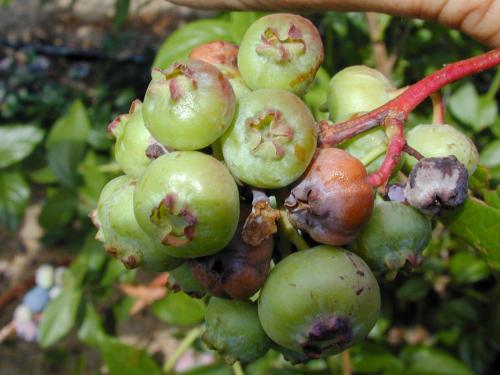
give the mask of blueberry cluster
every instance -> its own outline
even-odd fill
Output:
[[[120,115],[109,124],[109,132],[116,138],[115,158],[125,174],[107,183],[91,216],[107,252],[122,261],[127,268],[142,266],[155,271],[169,271],[174,281],[169,287],[199,297],[209,294],[204,340],[229,362],[249,362],[261,356],[272,347],[294,363],[336,354],[365,338],[378,319],[381,301],[376,275],[394,277],[399,270],[417,266],[431,235],[431,220],[421,212],[438,214],[441,209],[461,204],[467,194],[467,173],[474,171],[478,153],[468,139],[449,125],[421,125],[408,133],[408,143],[427,157],[417,162],[409,157],[397,169],[413,168],[406,187],[393,184],[382,197],[376,195],[367,174],[378,170],[388,146],[388,134],[377,128],[340,144],[338,148],[317,148],[319,125],[302,98],[312,83],[323,60],[323,47],[319,32],[310,21],[296,14],[272,14],[255,21],[245,34],[240,46],[218,41],[195,47],[186,60],[175,62],[166,70],[155,69],[143,101],[134,101],[128,114]],[[401,93],[381,73],[363,65],[344,69],[332,78],[325,97],[332,126],[382,105]],[[428,139],[440,142],[442,148],[429,146]]]

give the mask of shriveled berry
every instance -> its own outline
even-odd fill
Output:
[[[134,268],[143,264],[148,268],[157,271],[166,271],[178,266],[182,261],[169,255],[160,244],[155,244],[138,224],[134,214],[133,205],[133,198],[136,181],[128,176],[120,176],[110,181],[102,190],[98,203],[97,209],[92,218],[95,225],[99,228],[96,238],[104,243],[104,247],[108,253],[118,259],[128,268]]]
[[[120,115],[109,124],[108,128],[112,135],[116,137],[115,150],[115,158],[120,167],[126,174],[136,178],[140,177],[151,160],[169,151],[154,139],[146,128],[144,124],[142,113],[142,104],[139,100],[135,100],[131,105],[129,113]]]
[[[276,188],[285,186],[293,182],[304,172],[312,157],[316,148],[317,128],[313,117],[307,106],[296,96],[284,90],[276,90],[266,89],[254,91],[240,99],[238,112],[233,124],[221,139],[224,158],[228,167],[235,176],[242,181],[252,186],[266,188]]]
[[[169,276],[168,285],[169,289],[175,292],[180,291],[184,292],[192,297],[199,298],[203,297],[207,292],[206,288],[200,283],[194,275],[191,266],[187,263],[183,263],[182,265],[169,272],[170,278]]]
[[[242,238],[242,233],[244,222],[250,211],[248,207],[243,206],[242,213],[236,233],[230,243],[221,251],[210,256],[197,258],[190,261],[195,277],[208,289],[209,293],[215,296],[220,297],[244,300],[248,299],[258,291],[264,283],[268,275],[273,248],[273,239],[270,235],[257,246],[253,246],[245,242]]]
[[[239,196],[237,186],[232,176],[222,163],[210,156],[196,151],[183,151],[166,154],[152,162],[139,180],[134,195],[134,212],[140,226],[170,255],[182,258],[189,258],[213,254],[227,245],[235,233],[239,216]]]
[[[213,65],[218,68],[230,83],[235,94],[236,98],[240,98],[244,95],[250,92],[250,90],[243,80],[238,69],[237,62],[239,47],[233,44],[225,41],[213,41],[208,43],[200,45],[192,49],[189,55],[190,59],[202,60]]]
[[[223,134],[230,125],[235,111],[236,101],[232,86],[219,70],[210,64],[200,60],[188,60],[174,63],[168,70],[153,69],[151,82],[145,95],[142,111],[146,127],[157,141],[165,146],[179,150],[196,150],[208,146]]]
[[[430,241],[432,228],[430,220],[415,209],[403,203],[382,201],[375,204],[370,220],[350,246],[351,249],[364,259],[373,271],[384,274],[391,271],[397,271],[405,266],[407,261],[413,268],[421,262],[421,253]]]
[[[357,159],[351,156],[345,151],[333,148],[318,149],[318,150],[304,177],[298,185],[292,189],[290,196],[286,199],[285,204],[289,219],[293,226],[307,232],[314,240],[324,244],[337,245],[343,245],[353,240],[370,217],[374,202],[374,197],[371,185],[368,182],[365,168]]]
[[[467,168],[469,175],[473,174],[477,166],[479,159],[478,151],[471,139],[457,129],[450,125],[444,124],[435,124],[423,125],[421,124],[411,129],[407,134],[406,138],[408,145],[416,150],[425,157],[443,157],[452,155]],[[405,162],[408,170],[412,168],[417,162],[415,158],[409,155],[405,155]]]
[[[271,272],[260,293],[258,311],[260,320],[265,332],[273,341],[289,350],[302,354],[310,359],[326,357],[340,352],[365,338],[374,325],[378,317],[380,308],[380,294],[378,285],[371,271],[363,260],[351,252],[338,248],[323,245],[291,254],[278,264]]]
[[[252,90],[268,88],[288,90],[298,95],[303,95],[313,80],[323,60],[324,54],[321,38],[317,29],[310,21],[300,16],[292,14],[272,14],[263,17],[254,22],[247,30],[241,42],[238,57],[238,66],[244,80]]]
[[[227,363],[233,363],[239,361],[246,363],[257,359],[265,354],[269,350],[271,343],[270,339],[266,335],[260,323],[257,311],[257,305],[248,301],[239,301],[225,300],[213,297],[208,304],[205,315],[206,329],[202,337],[204,342],[211,348],[217,350]]]
[[[454,208],[464,203],[468,193],[468,173],[466,167],[458,161],[455,156],[437,158],[425,158],[420,160],[413,168],[409,176],[405,191],[405,197],[410,204],[424,213],[431,215],[435,215],[439,214],[444,210]]]

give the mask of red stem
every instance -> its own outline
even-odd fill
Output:
[[[404,121],[395,118],[387,117],[386,122],[386,132],[389,137],[389,141],[387,151],[383,162],[379,170],[369,175],[368,180],[371,185],[375,187],[385,184],[388,180],[392,172],[398,163],[404,147],[406,143],[404,135]]]
[[[446,85],[462,78],[496,66],[500,64],[500,47],[481,55],[450,64],[410,86],[399,96],[382,106],[362,116],[335,125],[327,121],[320,121],[320,144],[324,147],[329,147],[334,146],[341,142],[376,126],[381,124],[387,116],[395,118],[403,121],[407,118],[409,113],[426,98]]]

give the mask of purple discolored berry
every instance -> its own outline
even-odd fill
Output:
[[[408,202],[423,213],[431,215],[438,215],[444,210],[450,209],[462,205],[468,194],[468,173],[466,168],[463,164],[459,162],[455,156],[447,156],[449,157],[431,158],[425,158],[420,160],[413,168],[409,176],[405,191],[405,195]]]

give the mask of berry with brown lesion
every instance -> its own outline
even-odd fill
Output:
[[[271,235],[267,235],[264,239],[261,239],[258,245],[251,245],[243,240],[242,235],[244,224],[251,208],[243,206],[242,212],[238,228],[235,235],[228,245],[221,251],[210,256],[197,258],[190,261],[195,277],[206,287],[210,294],[218,297],[245,300],[249,298],[259,290],[268,276],[273,249],[273,239]]]
[[[374,196],[372,188],[367,179],[366,171],[361,162],[343,150],[331,148],[318,149],[312,162],[300,183],[292,189],[290,196],[285,200],[285,207],[288,213],[288,217],[293,226],[306,232],[316,241],[326,244],[335,245],[347,244],[355,238],[364,224],[368,223],[374,203]]]

